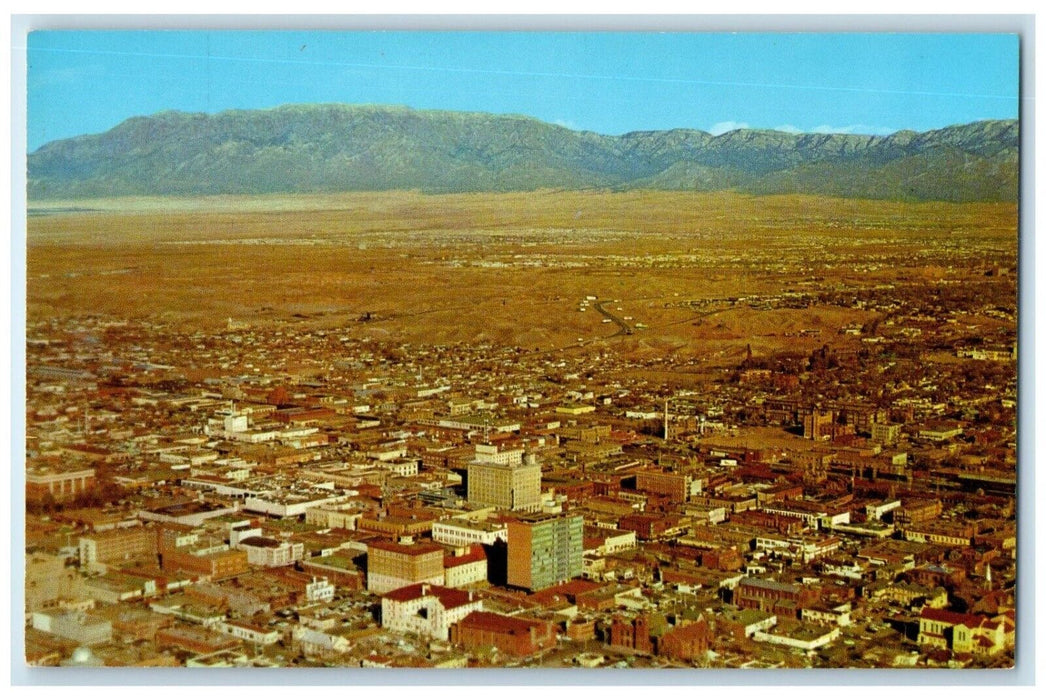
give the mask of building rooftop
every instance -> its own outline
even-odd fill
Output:
[[[451,609],[463,606],[474,601],[473,595],[469,592],[426,583],[418,583],[385,593],[381,598],[401,602],[406,602],[430,596],[437,598],[445,609]]]
[[[469,627],[497,633],[505,633],[513,635],[529,635],[531,629],[542,624],[538,621],[508,616],[490,612],[477,611],[471,613],[462,620],[461,624]]]
[[[383,540],[368,542],[368,549],[376,549],[401,554],[416,556],[438,552],[442,553],[444,550],[442,546],[431,543],[424,543],[404,544]]]

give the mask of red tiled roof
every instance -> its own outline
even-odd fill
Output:
[[[946,610],[942,610],[929,607],[924,607],[920,614],[920,618],[954,625],[963,624],[968,627],[975,628],[987,624],[987,619],[980,616],[964,614]]]
[[[563,594],[569,597],[574,597],[601,588],[604,584],[593,581],[589,581],[582,579],[576,579],[553,586],[543,590],[544,593],[558,593]]]
[[[474,546],[466,553],[459,556],[444,556],[444,568],[450,568],[454,567],[486,560],[486,554],[481,546]]]
[[[439,600],[444,609],[452,609],[474,601],[468,592],[431,584],[420,583],[393,590],[383,595],[383,598],[399,602],[407,602],[431,595]]]

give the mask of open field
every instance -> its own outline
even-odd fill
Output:
[[[310,328],[339,328],[351,336],[436,344],[484,341],[542,351],[590,343],[609,343],[630,354],[678,354],[736,360],[750,343],[755,354],[786,347],[810,351],[830,338],[834,347],[853,342],[838,332],[847,324],[865,324],[877,316],[859,304],[819,303],[811,297],[828,293],[868,295],[881,285],[922,285],[961,279],[973,269],[1016,266],[1016,206],[1004,204],[914,204],[803,197],[594,191],[432,196],[409,193],[183,199],[136,199],[32,203],[28,223],[28,321],[94,313],[130,319],[153,318],[204,330],[224,329],[230,319],[256,327],[288,323]],[[588,295],[607,301],[606,308],[634,330],[628,334],[583,300]]]

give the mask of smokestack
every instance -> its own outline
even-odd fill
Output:
[[[666,399],[664,403],[663,431],[663,439],[667,441],[669,436],[668,421],[668,399]]]

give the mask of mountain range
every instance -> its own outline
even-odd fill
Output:
[[[691,129],[633,132],[618,136],[577,131],[524,116],[410,109],[405,107],[321,104],[284,106],[265,110],[232,110],[211,115],[171,111],[128,119],[107,132],[49,142],[28,156],[28,195],[31,200],[144,195],[186,195],[304,193],[406,189],[433,192],[525,191],[539,189],[640,189],[704,191],[731,190],[755,194],[797,193],[894,200],[1017,201],[1020,133],[1017,120],[982,121],[924,132],[901,131],[885,136],[805,133],[742,129],[718,135]]]

